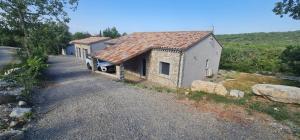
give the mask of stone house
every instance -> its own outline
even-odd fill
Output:
[[[95,52],[105,48],[107,46],[103,43],[111,38],[107,37],[88,37],[88,38],[76,40],[71,41],[70,44],[74,45],[75,56],[80,59],[85,60],[88,55],[90,55]]]
[[[142,79],[162,85],[175,88],[178,87],[189,87],[194,80],[204,80],[208,77],[216,75],[218,71],[222,48],[220,44],[216,39],[212,32],[204,31],[191,31],[189,32],[145,32],[135,33],[112,40],[106,41],[107,47],[102,50],[97,52],[93,55],[94,64],[96,59],[107,61],[116,65],[116,70],[115,77],[116,77],[122,80],[126,78],[126,74],[134,75]]]

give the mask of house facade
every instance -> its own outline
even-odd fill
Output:
[[[161,85],[169,87],[189,87],[194,80],[204,80],[208,77],[216,75],[218,71],[220,58],[221,57],[222,47],[215,38],[212,32],[151,32],[149,33],[134,33],[125,37],[122,37],[117,40],[108,41],[110,47],[96,53],[94,57],[95,58],[107,61],[116,64],[117,71],[116,74],[119,79],[126,78],[126,74],[134,75],[145,80],[160,84]]]
[[[87,38],[78,40],[74,40],[70,42],[70,43],[74,45],[74,52],[76,57],[80,59],[85,60],[87,56],[92,54],[92,53],[100,50],[105,48],[106,46],[104,42],[110,39],[111,38],[105,37],[91,37]]]

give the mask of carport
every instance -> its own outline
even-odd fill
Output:
[[[123,81],[124,79],[124,67],[123,63],[119,64],[117,64],[115,65],[116,69],[116,72],[114,73],[110,73],[102,72],[97,70],[97,57],[96,59],[93,55],[92,60],[92,71],[97,73],[101,73],[100,74],[115,78]],[[114,62],[113,64],[115,64]]]

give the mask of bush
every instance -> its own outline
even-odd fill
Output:
[[[283,52],[280,58],[281,58],[282,62],[282,71],[287,71],[295,74],[300,75],[300,46],[288,46]]]
[[[42,73],[45,68],[47,68],[47,64],[45,63],[45,59],[44,57],[34,56],[35,57],[30,57],[22,61],[24,62],[21,63],[16,65],[15,63],[14,65],[12,64],[7,66],[4,70],[5,71],[9,69],[18,68],[20,68],[18,70],[14,71],[10,74],[5,76],[3,76],[3,79],[9,82],[12,81],[12,83],[16,83],[21,86],[25,88],[25,89],[23,92],[23,96],[27,98],[30,97],[30,94],[33,87],[38,84],[41,78]]]
[[[237,47],[239,48],[224,48],[222,53],[221,60],[220,68],[246,72],[264,72],[262,71],[278,72],[280,69],[280,60],[279,58],[282,51],[282,49],[254,48],[241,48]]]

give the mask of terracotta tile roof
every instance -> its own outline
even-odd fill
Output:
[[[69,43],[73,44],[80,44],[89,45],[103,41],[109,40],[111,38],[107,37],[90,37],[86,38],[77,40],[74,40]]]
[[[119,64],[134,57],[143,53],[151,49],[156,48],[179,50],[184,50],[183,51],[197,43],[208,36],[212,34],[212,32],[204,31],[197,31],[193,32],[143,32],[135,33],[105,42],[111,45],[103,50],[99,51],[94,54],[94,57],[103,60],[108,61],[115,64]]]

